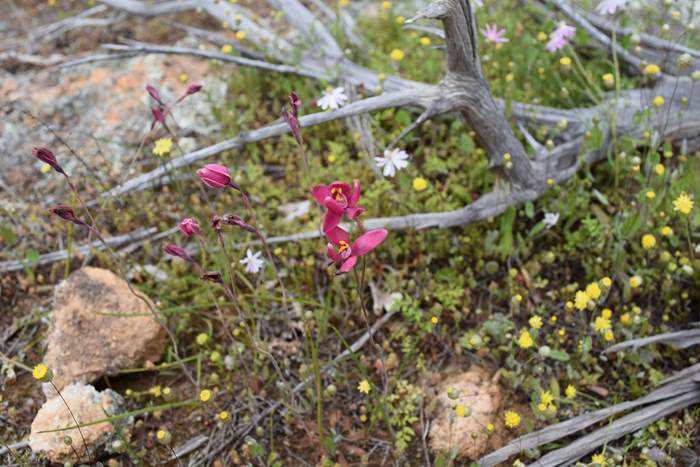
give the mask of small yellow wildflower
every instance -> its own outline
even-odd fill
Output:
[[[644,69],[644,74],[651,76],[656,76],[660,74],[661,70],[659,66],[655,64],[648,64]]]
[[[544,32],[540,31],[537,35],[537,40],[541,42],[544,42],[548,40],[548,35]]]
[[[161,138],[156,141],[154,146],[153,153],[157,156],[163,156],[167,154],[171,151],[173,143],[170,138]]]
[[[595,318],[594,325],[594,329],[595,331],[603,333],[611,328],[611,320],[602,316],[599,316]]]
[[[439,320],[437,316],[433,316],[431,319],[431,324],[436,325],[438,324]]]
[[[565,56],[561,58],[560,57],[559,64],[565,67],[570,67],[572,63],[571,57]]]
[[[512,82],[514,80],[514,76],[513,73],[507,73],[505,77],[506,82]]]
[[[45,382],[50,382],[53,376],[52,372],[44,363],[39,363],[33,368],[32,373],[33,378],[40,381]]]
[[[157,398],[162,396],[162,389],[160,385],[157,385],[150,388],[149,391],[150,394]]]
[[[205,389],[200,392],[199,397],[199,398],[201,402],[207,402],[211,399],[212,395],[212,391],[207,389]]]
[[[209,338],[207,334],[205,333],[201,333],[196,336],[196,343],[201,346],[205,345],[208,342]]]
[[[363,379],[358,385],[357,390],[358,388],[358,391],[364,394],[369,394],[371,390],[371,386],[368,380],[367,379]]]
[[[45,163],[41,165],[40,171],[45,174],[51,171],[52,169],[50,165],[46,163]]]
[[[612,311],[610,308],[606,308],[602,310],[601,315],[603,317],[608,319],[612,317]]]
[[[539,329],[543,326],[543,321],[541,317],[539,316],[534,316],[530,318],[529,322],[530,326],[534,329]]]
[[[673,234],[673,230],[672,228],[668,226],[664,226],[661,230],[661,232],[662,236],[667,237],[671,237]]]
[[[390,9],[392,5],[390,1],[383,1],[382,3],[382,7],[384,10],[388,10]]]
[[[225,411],[221,411],[218,415],[218,419],[223,422],[224,422],[230,419],[230,414],[229,412],[224,410]]]
[[[466,413],[466,409],[464,405],[462,404],[457,404],[455,408],[455,415],[458,417],[465,417]]]
[[[645,234],[642,238],[641,243],[643,248],[648,250],[654,248],[656,245],[656,240],[654,236],[650,234]]]
[[[349,0],[339,0],[339,4],[341,7],[345,7],[349,5]]]
[[[607,73],[602,76],[602,78],[603,82],[606,87],[612,87],[615,83],[615,79],[613,74],[611,73]]]
[[[591,459],[592,463],[597,464],[603,467],[606,463],[606,459],[603,453],[593,455]]]
[[[172,438],[172,436],[169,431],[163,430],[158,430],[156,433],[156,437],[159,442],[163,444],[169,444]]]
[[[565,392],[565,394],[568,399],[572,399],[576,396],[577,392],[576,388],[572,385],[570,384],[566,387]]]
[[[232,45],[228,44],[226,44],[221,47],[221,52],[225,54],[229,54],[232,53],[233,49]]]
[[[664,165],[659,163],[660,164],[656,164],[654,170],[656,174],[660,176],[664,175],[665,171],[665,169]]]
[[[681,193],[673,202],[674,207],[674,211],[679,212],[685,215],[689,215],[694,205],[694,201],[685,193]]]
[[[614,333],[610,330],[609,330],[605,332],[603,337],[605,341],[610,342],[614,340]]]
[[[611,278],[606,276],[602,279],[601,280],[601,284],[606,288],[610,288],[612,285],[612,280]]]
[[[520,334],[518,341],[518,344],[521,348],[526,349],[530,348],[534,345],[534,341],[528,330],[523,330]]]
[[[565,309],[568,311],[572,311],[575,307],[574,303],[571,301],[567,301],[565,305]]]
[[[423,191],[428,188],[428,183],[426,179],[422,177],[417,177],[413,179],[412,185],[414,190],[418,192]]]
[[[645,195],[647,199],[651,200],[655,199],[656,195],[656,193],[652,190],[648,190]]]
[[[662,96],[655,96],[652,101],[652,104],[656,107],[660,107],[664,105],[665,101],[664,97]]]
[[[428,46],[431,44],[431,40],[430,38],[426,36],[422,36],[419,40],[420,44],[424,46]]]
[[[631,320],[631,316],[629,313],[625,313],[620,316],[620,320],[621,324],[625,326],[629,326],[630,323],[631,325],[632,318]]]
[[[588,284],[585,291],[588,296],[593,300],[597,300],[601,296],[602,292],[597,282],[593,282],[593,283]]]
[[[547,185],[549,186],[553,186],[555,182],[552,178],[548,178],[547,181]]]
[[[241,41],[245,39],[246,37],[246,32],[244,31],[240,30],[236,32],[235,36],[237,40]]]
[[[586,309],[590,300],[589,295],[584,291],[580,290],[576,292],[574,304],[576,309],[582,311]]]
[[[642,283],[642,279],[640,276],[636,275],[634,276],[633,276],[629,279],[629,283],[632,288],[638,288]]]
[[[366,414],[361,414],[360,417],[360,421],[363,423],[367,422],[368,418]]]
[[[547,405],[543,403],[539,403],[538,405],[538,409],[540,412],[544,412],[546,411],[548,406]]]
[[[509,428],[513,428],[517,427],[520,423],[521,422],[521,418],[519,414],[517,412],[513,411],[506,411],[504,414],[504,419],[505,425]]]
[[[405,16],[400,15],[395,18],[397,24],[402,24],[404,23],[406,19]]]
[[[493,423],[488,423],[486,426],[486,431],[489,433],[493,433],[493,432],[495,429],[495,427]]]
[[[402,50],[398,49],[393,49],[390,54],[390,58],[395,61],[400,61],[404,59],[405,58],[405,54]]]
[[[543,391],[540,395],[540,402],[546,406],[548,406],[553,403],[554,399],[553,394],[549,391]]]

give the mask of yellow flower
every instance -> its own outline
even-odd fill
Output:
[[[629,283],[632,288],[638,288],[642,283],[642,279],[640,276],[636,275],[634,276],[633,276],[629,279]]]
[[[425,190],[428,186],[428,183],[426,179],[422,177],[417,177],[413,179],[412,185],[414,190],[418,192]]]
[[[53,374],[51,370],[43,363],[39,363],[33,368],[32,373],[33,378],[40,381],[45,382],[49,382],[52,380]]]
[[[612,314],[612,310],[610,308],[606,308],[602,310],[601,315],[602,316],[605,318],[611,318]]]
[[[395,61],[400,61],[404,59],[405,55],[405,54],[402,50],[398,49],[393,49],[390,54],[390,58]]]
[[[530,326],[534,329],[539,329],[543,326],[543,321],[541,317],[538,316],[534,316],[530,318],[529,322]]]
[[[358,391],[365,394],[369,394],[371,390],[371,386],[368,380],[367,379],[363,379],[358,385]]]
[[[575,299],[574,307],[580,311],[586,310],[587,306],[590,299],[589,295],[584,291],[580,290],[576,292]]]
[[[540,395],[540,402],[546,406],[548,406],[553,403],[554,399],[553,394],[549,391],[543,391]]]
[[[549,186],[553,186],[555,182],[552,178],[548,178],[547,181],[547,185]]]
[[[455,415],[458,417],[465,417],[466,413],[466,409],[464,405],[462,404],[458,404],[455,408]]]
[[[431,323],[434,325],[437,325],[439,321],[438,317],[437,316],[433,316],[431,319]]]
[[[600,280],[604,288],[609,288],[612,286],[612,282],[611,278],[607,276]]]
[[[327,160],[331,163],[335,162],[337,159],[336,155],[332,154],[328,156]]]
[[[610,329],[611,327],[611,323],[610,319],[600,316],[595,318],[594,325],[594,330],[601,333],[606,331]]]
[[[521,422],[521,418],[519,414],[517,412],[513,411],[506,411],[504,414],[504,419],[505,425],[509,428],[513,428],[517,427],[520,423]]]
[[[238,30],[235,35],[236,39],[240,41],[245,39],[246,37],[246,32],[241,30]]]
[[[207,402],[211,399],[212,395],[212,394],[211,390],[205,389],[200,392],[199,397],[200,401],[203,402]]]
[[[382,3],[382,7],[384,10],[388,10],[390,9],[392,5],[391,2],[387,1],[383,1]]]
[[[662,96],[655,96],[652,101],[652,104],[656,107],[660,107],[664,105],[665,101],[664,97]]]
[[[568,311],[572,311],[573,310],[575,306],[573,302],[571,301],[567,301],[565,305],[565,309]]]
[[[656,244],[656,240],[654,236],[650,234],[645,234],[642,238],[641,243],[644,249],[650,249],[654,248]]]
[[[547,41],[548,39],[548,35],[544,32],[540,31],[537,35],[537,40],[541,42]]]
[[[230,413],[227,411],[221,411],[218,415],[218,419],[221,421],[226,421],[230,419]]]
[[[559,63],[563,66],[567,67],[571,65],[572,61],[570,57],[566,56],[565,56],[561,58],[560,57]]]
[[[348,6],[349,2],[349,0],[339,0],[339,5],[342,7],[344,7]]]
[[[566,387],[565,392],[565,394],[567,398],[572,399],[576,396],[577,392],[576,388],[572,385],[570,384]]]
[[[657,196],[653,190],[648,190],[646,193],[646,195],[647,199],[652,200]]]
[[[232,53],[233,49],[232,45],[228,44],[222,45],[221,52],[225,54],[229,54]]]
[[[607,87],[611,87],[614,85],[615,81],[614,75],[611,73],[607,73],[602,76],[602,79],[604,83]]]
[[[659,163],[660,164],[656,164],[654,170],[656,174],[660,176],[664,175],[665,171],[665,169],[664,165]]]
[[[603,467],[606,463],[606,459],[603,453],[593,455],[591,459],[592,463],[597,464]]]
[[[160,385],[155,385],[157,386],[154,386],[149,389],[149,393],[155,397],[161,397],[162,395],[162,390]]]
[[[513,73],[508,73],[505,77],[506,82],[512,82],[514,80],[514,76]]]
[[[493,423],[488,423],[486,426],[486,430],[488,433],[492,433],[495,429],[495,427]]]
[[[169,444],[172,438],[172,436],[169,431],[163,430],[158,430],[156,433],[156,437],[159,442],[165,444]]]
[[[662,236],[667,237],[669,237],[673,235],[673,229],[668,226],[664,226],[661,230],[661,232]]]
[[[40,171],[45,174],[51,171],[52,169],[50,165],[46,163],[45,163],[41,165]]]
[[[173,143],[170,138],[161,138],[156,141],[154,146],[153,153],[158,156],[163,156],[167,154],[171,151]]]
[[[404,16],[400,15],[395,18],[397,24],[403,24],[405,22],[406,18]]]
[[[659,66],[655,64],[649,64],[643,70],[646,75],[652,76],[656,76],[661,73],[661,70]]]
[[[604,333],[604,340],[608,342],[610,342],[614,340],[614,335],[612,331],[610,330],[609,330]]]
[[[431,39],[428,37],[426,36],[422,36],[419,41],[421,45],[426,46],[430,45],[431,43]]]
[[[674,211],[679,212],[687,216],[691,211],[694,205],[694,201],[685,193],[681,193],[673,202],[674,207]]]
[[[620,316],[620,321],[622,325],[627,326],[630,324],[631,324],[631,315],[628,313],[624,313],[624,314]]]
[[[518,345],[522,348],[525,349],[530,348],[534,345],[534,341],[528,330],[523,330],[520,334],[518,341]]]
[[[543,403],[539,403],[538,406],[538,410],[541,412],[545,412],[547,409],[547,405]]]
[[[201,333],[196,336],[196,343],[201,346],[205,345],[208,342],[209,338],[207,334],[205,333]]]
[[[596,300],[600,297],[602,292],[600,288],[596,282],[595,282],[588,284],[585,291],[586,293],[591,299]]]

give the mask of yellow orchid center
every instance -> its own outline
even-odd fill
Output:
[[[350,246],[346,241],[342,240],[339,243],[339,251],[342,253],[350,248]]]

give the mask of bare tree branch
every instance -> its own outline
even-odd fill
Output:
[[[682,349],[696,345],[700,345],[700,329],[693,329],[661,334],[653,336],[625,341],[614,345],[606,349],[604,353],[611,353],[630,348],[636,349],[636,348],[652,344],[659,343],[667,344],[678,349]]]

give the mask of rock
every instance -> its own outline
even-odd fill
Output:
[[[126,283],[109,270],[90,267],[85,267],[73,273],[55,289],[54,306],[48,338],[48,346],[44,361],[53,371],[55,385],[60,389],[72,382],[90,383],[104,375],[113,375],[126,368],[140,367],[157,362],[163,353],[166,340],[165,331],[153,317],[145,303],[131,294]],[[139,315],[133,317],[123,316],[131,314]],[[105,313],[118,314],[109,316]]]
[[[87,462],[85,443],[93,461],[100,456],[106,443],[117,437],[117,429],[120,436],[126,436],[134,420],[130,417],[110,423],[105,422],[76,429],[46,433],[40,432],[76,425],[66,406],[68,405],[79,424],[99,420],[125,411],[124,399],[117,392],[107,389],[100,393],[92,386],[77,383],[66,386],[61,392],[65,402],[57,396],[47,400],[39,410],[32,423],[29,443],[32,450],[56,463],[71,462]],[[66,436],[70,437],[71,441],[70,445],[65,443]]]
[[[503,399],[503,394],[498,384],[492,381],[488,371],[475,365],[466,372],[446,378],[437,388],[437,393],[430,405],[434,410],[433,419],[430,429],[430,447],[434,452],[448,451],[453,448],[457,448],[459,459],[476,460],[486,453],[505,445],[508,435],[501,414]],[[456,417],[454,407],[458,404],[462,404],[470,414],[464,417]],[[447,396],[450,388],[454,389],[458,395],[454,400]],[[486,429],[488,424],[494,424],[494,430],[490,435]]]

